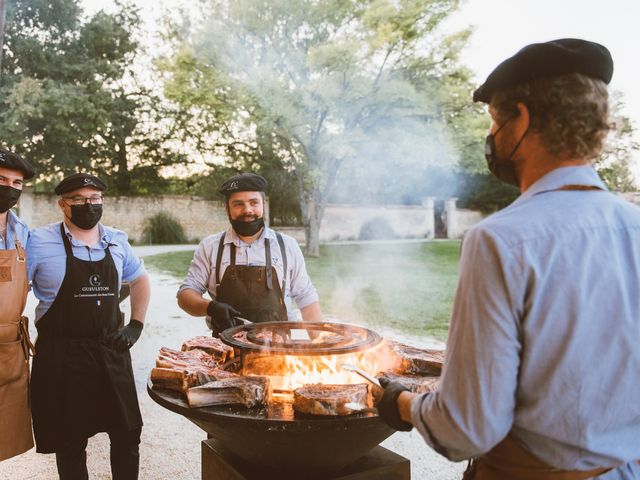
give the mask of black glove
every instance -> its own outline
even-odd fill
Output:
[[[236,323],[232,317],[243,315],[229,304],[214,300],[209,303],[207,310],[207,314],[212,318],[212,323],[217,331],[221,332],[231,327],[235,326]]]
[[[412,431],[413,425],[401,419],[397,401],[400,394],[404,391],[410,391],[399,382],[391,381],[384,377],[377,378],[384,389],[383,395],[377,406],[379,417],[393,429],[401,431]]]
[[[128,350],[136,343],[140,336],[143,328],[143,323],[132,318],[129,323],[123,328],[108,335],[105,340],[106,345],[115,350],[122,352]]]

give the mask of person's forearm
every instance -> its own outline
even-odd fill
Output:
[[[197,291],[187,288],[187,289],[180,291],[177,296],[178,304],[181,309],[193,316],[207,316],[207,308],[211,300],[203,298],[203,296]]]
[[[315,302],[301,309],[302,320],[310,322],[319,321],[322,321],[322,316],[319,302]]]
[[[401,419],[406,422],[411,423],[411,407],[412,401],[417,395],[413,393],[407,392],[402,392],[398,397],[397,401],[398,403],[398,407]]]
[[[150,299],[151,290],[149,276],[145,273],[133,281],[130,285],[130,294],[131,318],[144,323]]]

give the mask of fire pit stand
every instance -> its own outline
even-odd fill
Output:
[[[310,480],[410,480],[410,464],[409,460],[381,446],[377,446],[353,463],[337,472],[328,474],[316,474],[312,471],[307,471],[303,475],[299,472],[293,474],[281,471],[271,470],[250,465],[237,456],[227,450],[221,442],[214,439],[210,439],[202,442],[202,480],[299,480],[303,478]]]

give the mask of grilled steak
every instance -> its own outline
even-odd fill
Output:
[[[270,394],[269,389],[269,379],[265,377],[253,376],[232,376],[234,377],[225,378],[207,383],[201,386],[190,388],[186,391],[187,400],[190,407],[199,407],[232,404],[241,404],[248,408],[267,403]]]
[[[345,416],[361,411],[370,407],[372,403],[367,385],[363,384],[341,385],[319,384],[306,385],[298,389],[294,390],[294,400],[293,407],[296,412],[313,415]]]
[[[162,347],[156,360],[156,367],[182,369],[197,366],[207,366],[213,368],[218,367],[218,362],[209,354],[201,350],[197,349],[183,352],[174,350],[164,347]]]
[[[211,381],[237,375],[217,368],[217,363],[211,355],[201,350],[197,349],[182,352],[162,347],[156,360],[156,368],[152,369],[151,378],[154,387],[164,388],[184,392],[191,387],[200,385]]]
[[[234,356],[234,352],[233,348],[225,344],[220,339],[213,337],[199,336],[188,340],[182,344],[182,351],[190,351],[196,349],[201,350],[213,356],[217,362],[222,363],[228,359],[232,359]]]
[[[389,340],[389,346],[393,354],[397,359],[398,366],[396,369],[396,373],[423,375],[433,375],[437,376],[441,374],[442,368],[444,361],[444,351],[436,350],[420,349]]]
[[[395,381],[400,383],[410,390],[411,392],[420,394],[434,391],[437,387],[439,377],[433,376],[404,375],[391,372],[382,372],[377,375],[377,377],[384,377],[391,381]]]

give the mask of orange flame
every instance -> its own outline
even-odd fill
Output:
[[[261,356],[244,362],[243,375],[265,375],[269,377],[275,390],[284,391],[290,391],[308,384],[354,384],[367,382],[357,374],[342,369],[342,364],[351,364],[374,376],[387,367],[390,360],[385,346],[382,344],[366,351],[348,354],[319,356],[296,356],[292,355],[276,356]]]

